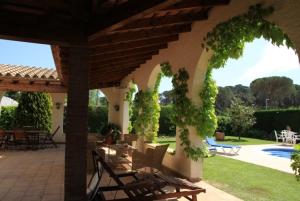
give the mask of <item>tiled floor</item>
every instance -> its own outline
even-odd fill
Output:
[[[35,151],[12,151],[0,152],[0,201],[58,201],[63,200],[64,184],[63,186],[64,178],[64,148],[61,147],[57,149],[47,149]]]
[[[0,151],[0,201],[63,201],[64,195],[64,146],[60,145],[59,149],[48,149],[33,151],[5,151],[7,152]],[[215,201],[241,201],[241,200],[231,195],[211,186],[204,182],[200,182],[199,185],[207,190],[206,194],[201,193],[198,200]],[[111,198],[118,197],[116,198],[122,197],[123,192],[105,194]],[[112,180],[106,177],[103,181],[104,185],[112,185]],[[187,199],[181,198],[180,201]]]

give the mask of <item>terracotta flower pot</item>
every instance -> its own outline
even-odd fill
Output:
[[[225,136],[224,132],[216,132],[215,135],[216,140],[219,141],[224,141]]]

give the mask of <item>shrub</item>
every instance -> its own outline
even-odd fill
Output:
[[[89,132],[94,133],[101,133],[101,132],[105,125],[107,125],[108,121],[108,111],[107,107],[101,106],[102,107],[89,106],[88,111],[88,124]]]
[[[0,124],[0,128],[7,130],[10,130],[14,128],[15,120],[15,116],[16,108],[18,107],[12,106],[8,106],[4,107],[1,107]]]
[[[221,115],[217,117],[218,119],[218,124],[217,131],[223,132],[228,135],[231,135],[232,133],[231,120],[230,116],[226,115]]]
[[[172,121],[173,112],[173,108],[172,105],[169,105],[165,106],[161,106],[160,116],[159,121],[159,135],[174,136],[176,135],[176,126]]]
[[[34,92],[22,92],[19,100],[19,104],[16,110],[16,126],[18,127],[31,126],[38,129],[50,131],[51,127],[51,110],[52,104],[51,99],[49,95],[45,93]]]

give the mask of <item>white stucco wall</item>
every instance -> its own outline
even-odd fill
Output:
[[[55,136],[54,135],[54,140],[57,142],[64,143],[65,141],[65,135],[63,129],[63,125],[64,109],[64,105],[66,94],[62,93],[50,93],[49,95],[51,96],[52,100],[52,126],[51,131],[52,133],[56,130],[59,125],[60,127]],[[59,108],[55,107],[57,102],[60,106]]]

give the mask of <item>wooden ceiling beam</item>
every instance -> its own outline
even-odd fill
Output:
[[[116,51],[110,52],[100,52],[91,54],[90,58],[93,60],[94,59],[100,58],[102,57],[107,58],[112,57],[112,58],[116,56],[118,57],[119,55],[130,54],[138,52],[142,52],[154,50],[163,49],[168,47],[169,46],[165,43],[166,44],[157,44],[150,46],[142,47],[131,49],[123,50],[121,49]]]
[[[146,15],[165,8],[169,7],[174,4],[182,0],[142,0],[144,1],[138,0],[130,0],[113,9],[108,15],[100,15],[94,18],[93,22],[91,23],[92,29],[90,32],[89,41],[95,40],[95,39],[104,34],[119,28],[133,21]]]
[[[104,37],[99,38],[90,43],[91,45],[94,44],[115,44],[117,43],[138,41],[138,40],[155,38],[160,37],[168,36],[185,32],[187,32],[191,31],[191,23],[186,23],[188,24],[177,25],[165,27],[155,28],[148,30],[131,31],[124,33],[119,33],[115,34],[107,35]]]
[[[185,0],[172,5],[171,6],[164,9],[162,10],[167,11],[177,10],[186,9],[192,9],[200,7],[207,7],[220,6],[229,4],[230,0]]]
[[[65,93],[67,92],[67,88],[65,86],[54,84],[56,85],[49,84],[45,84],[33,83],[27,82],[29,83],[19,82],[10,82],[2,80],[1,79],[0,86],[0,91],[19,91],[38,92],[57,93]]]
[[[166,16],[161,16],[149,18],[145,18],[137,20],[118,29],[115,31],[122,31],[126,30],[126,31],[134,29],[148,29],[157,26],[161,26],[173,24],[192,23],[193,21],[204,20],[208,19],[208,14],[206,10],[202,10],[195,13],[189,13],[181,14]]]
[[[94,68],[90,71],[92,74],[96,72],[100,72],[98,73],[105,72],[113,72],[117,71],[121,69],[126,69],[128,67],[136,66],[140,66],[140,65],[145,63],[147,61],[143,60],[140,60],[138,61],[129,62],[125,63],[121,63],[114,65],[102,65],[98,68]]]
[[[134,48],[150,46],[156,44],[161,44],[170,42],[175,41],[179,39],[178,34],[172,34],[174,35],[170,35],[161,37],[147,39],[130,42],[126,42],[122,43],[109,45],[110,44],[106,44],[100,45],[102,44],[92,45],[92,51],[95,52],[99,52],[114,51],[120,49],[134,49]]]
[[[131,63],[137,61],[146,61],[151,59],[153,57],[150,55],[146,55],[146,56],[130,58],[123,59],[119,59],[116,61],[117,60],[112,60],[108,62],[96,63],[92,63],[90,69],[92,70],[102,68],[103,66],[107,66],[109,65],[113,66],[122,64],[127,63]]]
[[[101,63],[108,62],[112,60],[116,60],[120,59],[131,58],[137,57],[150,56],[155,55],[159,53],[159,50],[149,50],[151,51],[139,52],[135,52],[131,54],[119,54],[118,56],[111,58],[112,57],[108,58],[95,59],[94,58],[93,63]]]
[[[0,38],[4,39],[31,42],[48,44],[67,45],[65,46],[74,45],[86,45],[86,41],[87,39],[85,33],[81,31],[81,27],[78,27],[75,22],[67,21],[63,21],[59,22],[54,18],[46,23],[42,20],[37,17],[26,15],[21,15],[16,13],[10,12],[0,12],[0,22],[1,26],[0,33]]]
[[[126,57],[120,58],[116,61],[117,60],[113,58],[105,61],[100,61],[100,63],[96,61],[94,61],[90,64],[91,68],[97,68],[98,64],[100,66],[102,64],[119,63],[126,62],[130,62],[138,60],[148,60],[152,58],[152,55],[146,54],[141,54],[143,55],[132,57]]]

